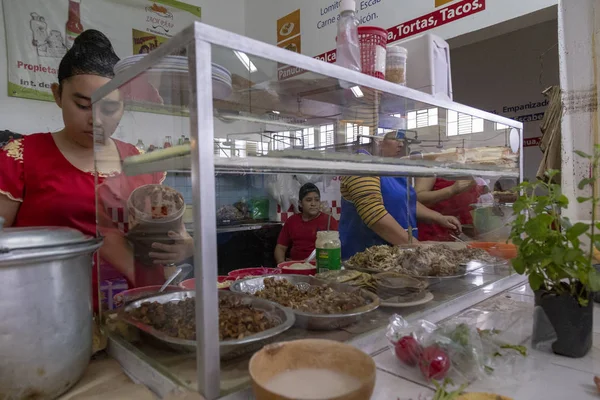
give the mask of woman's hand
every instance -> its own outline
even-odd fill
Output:
[[[152,248],[161,251],[159,252],[150,252],[149,256],[154,259],[153,263],[156,264],[166,265],[171,264],[176,264],[193,256],[194,252],[194,244],[193,239],[183,227],[179,233],[170,230],[167,235],[176,243],[172,244],[167,244],[156,242],[152,244]]]
[[[460,194],[468,190],[472,187],[476,185],[476,184],[475,180],[471,179],[469,180],[461,180],[455,181],[451,187],[452,188],[452,192],[455,196],[456,195]]]
[[[460,222],[456,217],[452,216],[445,216],[440,214],[436,219],[435,223],[445,228],[453,230],[458,232],[462,232],[462,226]]]

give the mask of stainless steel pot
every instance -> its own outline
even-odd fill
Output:
[[[81,376],[89,362],[92,346],[92,316],[91,277],[93,253],[101,246],[102,240],[88,237],[73,229],[65,228],[2,228],[3,221],[0,217],[0,400],[34,399],[39,400],[54,399],[74,385]]]

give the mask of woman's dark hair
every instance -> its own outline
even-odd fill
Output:
[[[308,182],[310,183],[306,183],[300,188],[299,193],[299,200],[302,201],[304,197],[310,193],[317,193],[320,197],[320,192],[317,186],[312,183]]]
[[[120,60],[116,54],[109,39],[102,33],[96,30],[90,29],[80,34],[74,41],[73,45],[61,60],[58,71],[58,81],[60,85],[64,80],[77,75],[95,75],[110,78],[114,78],[114,66]]]

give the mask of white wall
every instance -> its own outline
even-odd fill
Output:
[[[6,129],[20,133],[28,133],[54,131],[63,127],[60,111],[54,103],[31,100],[26,100],[7,96],[7,73],[6,44],[4,38],[4,12],[0,1],[0,130]],[[189,133],[189,122],[180,118],[168,117],[145,113],[127,113],[116,136],[129,140],[145,135],[148,131],[157,131],[156,126],[165,127],[157,134],[162,137],[169,134],[173,136]],[[188,3],[202,7],[202,21],[209,24],[244,35],[245,29],[245,12],[246,0],[184,0]],[[111,32],[104,32],[110,37]]]
[[[532,102],[543,102],[544,98],[541,92],[549,86],[559,84],[558,52],[557,47],[557,21],[553,20],[539,24],[491,39],[451,50],[452,73],[454,94],[454,100],[474,107],[494,112],[510,118],[544,112],[545,107],[514,111],[506,108]],[[542,154],[538,147],[524,147],[524,177],[534,179]],[[524,123],[524,138],[541,137],[540,121]]]

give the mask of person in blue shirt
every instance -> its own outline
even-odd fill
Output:
[[[440,225],[458,232],[461,232],[461,225],[456,217],[443,215],[426,207],[417,201],[416,191],[408,184],[406,177],[384,177],[370,176],[366,177],[348,176],[341,180],[342,207],[339,225],[340,238],[342,243],[342,258],[346,259],[367,248],[376,245],[387,244],[398,245],[418,242],[417,220]],[[387,133],[376,145],[380,156],[387,157],[397,157],[401,154],[404,144],[404,136],[402,131]],[[370,154],[362,149],[361,153]],[[410,241],[409,231],[413,235]]]

